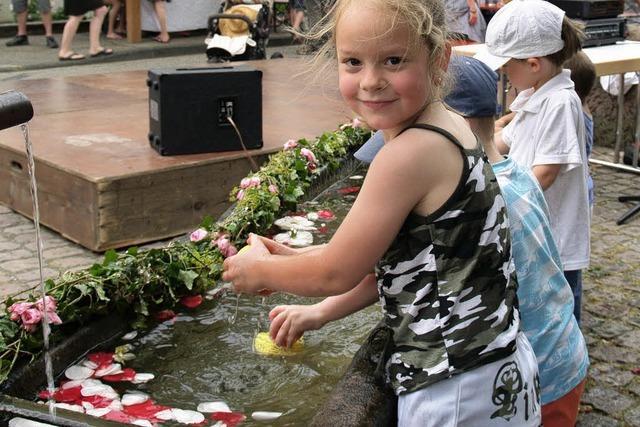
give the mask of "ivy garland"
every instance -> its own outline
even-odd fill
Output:
[[[65,330],[71,333],[80,325],[96,316],[114,313],[127,314],[134,310],[136,317],[133,327],[143,327],[151,315],[174,306],[182,297],[201,294],[216,287],[221,275],[224,257],[233,255],[238,247],[243,246],[249,233],[264,233],[284,211],[292,210],[316,177],[320,169],[334,170],[352,149],[362,144],[371,134],[356,121],[343,126],[337,131],[324,133],[313,141],[304,139],[287,141],[284,150],[271,155],[265,165],[242,181],[231,193],[230,200],[237,203],[231,213],[222,222],[215,222],[210,216],[204,219],[199,230],[192,233],[190,241],[174,241],[164,248],[141,251],[133,247],[122,253],[111,250],[106,252],[103,262],[84,270],[64,273],[56,279],[48,279],[45,283],[46,293],[54,299],[62,325],[53,329],[51,340],[57,343],[64,335]],[[16,364],[29,363],[39,356],[43,349],[41,327],[34,323],[29,324],[15,307],[37,302],[42,296],[32,292],[25,301],[17,301],[10,297],[3,301],[5,312],[0,315],[0,383],[4,382]]]

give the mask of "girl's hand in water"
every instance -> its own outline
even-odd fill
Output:
[[[269,251],[258,236],[251,234],[248,240],[250,248],[230,257],[226,258],[223,264],[223,269],[222,280],[233,283],[233,289],[235,293],[256,294],[265,296],[270,294],[270,291],[261,286],[259,279],[252,275],[253,266],[260,260],[264,259],[269,255]]]
[[[269,314],[269,318],[271,322],[269,333],[273,341],[279,346],[288,348],[299,339],[303,335],[305,331],[320,329],[324,324],[320,312],[315,305],[306,306],[302,305],[286,305],[274,307]]]

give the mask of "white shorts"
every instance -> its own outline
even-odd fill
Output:
[[[399,396],[398,401],[398,426],[403,427],[498,427],[537,427],[541,425],[541,415],[539,381],[537,363],[534,353],[525,335],[520,331],[516,343],[516,351],[511,356],[439,382],[420,390]]]

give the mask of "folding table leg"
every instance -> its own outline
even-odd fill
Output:
[[[640,203],[636,203],[633,207],[623,214],[616,222],[617,225],[621,225],[625,223],[628,220],[635,215],[640,212]],[[640,200],[640,196],[633,198],[636,200]]]

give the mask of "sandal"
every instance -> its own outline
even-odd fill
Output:
[[[62,61],[70,61],[81,60],[85,59],[85,55],[79,54],[75,52],[72,52],[65,56],[59,56],[59,60]]]
[[[155,41],[164,44],[168,44],[170,40],[170,39],[163,40],[160,36],[160,35],[153,37],[154,42]]]
[[[111,55],[115,52],[112,49],[108,48],[102,48],[97,52],[93,54],[90,54],[90,56],[96,58],[94,57],[107,56]]]
[[[114,40],[122,40],[123,38],[123,36],[117,33],[112,33],[114,34],[109,34],[105,36],[107,39]]]

